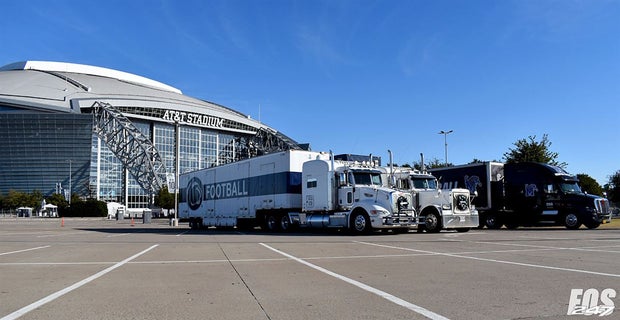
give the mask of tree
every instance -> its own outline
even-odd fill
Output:
[[[577,174],[577,177],[579,181],[582,191],[586,192],[590,194],[601,196],[603,195],[603,189],[594,178],[586,174]]]
[[[436,158],[433,158],[424,163],[426,169],[440,168],[444,167],[453,166],[452,162],[447,164],[440,160]],[[421,165],[420,161],[414,161],[412,167],[416,169],[421,170]]]
[[[514,149],[510,148],[508,152],[504,153],[504,158],[506,163],[529,162],[540,162],[564,168],[567,166],[567,163],[557,161],[558,153],[550,151],[549,148],[552,144],[549,140],[547,134],[544,134],[540,142],[536,141],[536,136],[529,136],[528,139],[521,139],[514,143],[515,147]]]
[[[52,204],[57,206],[59,210],[64,210],[67,206],[68,208],[68,202],[63,195],[57,193],[53,193],[47,200],[47,203]]]
[[[616,203],[620,202],[620,170],[619,170],[609,177],[609,179],[608,183],[605,187],[607,188],[605,188],[608,194],[608,198],[613,202]]]
[[[164,185],[155,196],[154,203],[157,206],[163,209],[168,209],[166,210],[172,209],[175,207],[174,198],[174,194],[170,193],[167,186],[165,185]]]

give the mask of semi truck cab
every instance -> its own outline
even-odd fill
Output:
[[[521,213],[522,217],[508,216],[505,222],[508,227],[515,227],[519,225],[534,225],[540,222],[553,222],[564,225],[567,229],[578,229],[582,224],[591,229],[598,227],[609,214],[609,201],[604,198],[584,193],[579,186],[577,177],[570,174],[560,167],[539,163],[516,163],[504,165],[504,177],[505,203],[506,207]]]
[[[461,188],[454,188],[447,190],[441,190],[435,177],[429,173],[410,168],[389,166],[382,169],[390,187],[405,191],[410,193],[414,202],[413,206],[418,213],[420,221],[418,228],[419,232],[426,231],[432,233],[438,232],[443,229],[452,229],[462,232],[468,231],[472,228],[478,227],[479,223],[478,212],[472,204],[469,190]]]

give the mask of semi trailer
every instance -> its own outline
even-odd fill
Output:
[[[336,160],[331,153],[297,150],[290,150],[260,156],[215,167],[182,174],[179,179],[180,187],[179,218],[188,221],[191,228],[235,226],[242,229],[262,228],[272,232],[289,230],[294,227],[347,229],[356,234],[368,233],[373,230],[388,229],[405,232],[418,223],[410,193],[383,187],[381,172],[373,161],[365,162]]]
[[[569,229],[578,229],[582,224],[591,229],[597,228],[611,214],[609,201],[605,198],[584,193],[579,186],[577,177],[568,173],[562,168],[548,164],[528,162],[515,163],[483,162],[465,165],[430,169],[429,172],[438,177],[443,188],[464,187],[477,197],[472,201],[480,215],[481,226],[485,226],[491,229],[499,229],[504,225],[511,230],[520,226],[563,225]]]

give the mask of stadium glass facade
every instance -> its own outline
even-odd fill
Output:
[[[0,67],[0,194],[5,195],[11,190],[29,193],[39,190],[45,197],[57,192],[68,196],[69,191],[83,198],[95,198],[108,202],[119,202],[130,208],[146,208],[152,206],[153,190],[148,190],[130,173],[132,162],[118,154],[118,149],[104,141],[110,135],[117,137],[127,135],[127,131],[102,132],[95,120],[94,103],[102,102],[111,106],[127,121],[122,125],[139,132],[148,139],[161,158],[168,183],[173,192],[177,166],[179,173],[220,165],[249,157],[254,152],[249,149],[258,133],[276,131],[236,111],[219,105],[185,96],[179,90],[157,82],[137,76],[103,68],[63,63],[45,62],[21,62]],[[291,145],[295,142],[280,134]]]
[[[87,185],[83,183],[88,181],[90,164],[89,152],[91,147],[92,123],[92,116],[77,114],[40,114],[0,113],[0,139],[1,143],[0,152],[0,193],[5,194],[10,190],[29,192],[37,190],[48,195],[58,191],[58,186],[68,190],[70,186],[77,194],[87,194]],[[4,108],[5,113],[9,108]]]

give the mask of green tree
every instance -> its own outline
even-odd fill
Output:
[[[174,198],[174,194],[170,193],[167,186],[165,184],[158,192],[155,196],[154,203],[157,206],[163,209],[165,209],[169,210],[174,208],[175,207]]]
[[[55,193],[46,199],[47,203],[52,204],[58,206],[59,211],[64,210],[67,206],[68,208],[68,203],[63,195],[56,193]]]
[[[609,177],[608,185],[607,183],[605,187],[605,188],[609,198],[611,202],[613,202],[617,204],[620,202],[620,170],[619,170]]]
[[[426,169],[440,168],[442,167],[453,166],[452,162],[447,164],[442,161],[436,158],[433,158],[424,162],[426,163],[424,163]],[[421,165],[420,161],[414,161],[412,167],[416,169],[421,170]]]
[[[515,148],[510,148],[508,152],[504,153],[503,157],[506,163],[529,162],[539,162],[561,167],[563,168],[567,167],[567,163],[557,161],[558,153],[550,151],[551,142],[549,140],[547,134],[544,134],[541,141],[536,141],[536,136],[529,136],[528,139],[521,139],[514,143]]]
[[[578,178],[581,189],[589,194],[597,195],[602,196],[603,194],[603,189],[601,185],[593,178],[590,176],[586,174],[577,174],[577,178]]]
[[[4,200],[4,205],[9,209],[15,209],[21,206],[25,206],[28,202],[28,195],[25,193],[14,190],[9,190],[8,194],[7,195]]]

